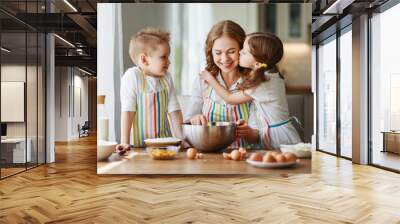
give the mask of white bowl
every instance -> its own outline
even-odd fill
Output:
[[[116,142],[103,141],[101,140],[97,142],[97,160],[99,161],[108,159],[109,156],[114,152],[115,152],[115,148],[117,144]]]
[[[280,149],[282,153],[289,152],[295,154],[297,157],[302,158],[310,158],[312,154],[311,149],[311,144],[307,143],[297,143],[299,144],[291,145],[280,145]]]

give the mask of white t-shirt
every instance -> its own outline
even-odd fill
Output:
[[[137,97],[136,97],[140,90],[138,84],[141,81],[138,81],[141,71],[138,67],[135,66],[130,68],[126,71],[121,79],[120,99],[121,99],[121,112],[128,111],[136,111],[136,103]],[[148,93],[153,92],[155,93],[160,91],[163,87],[160,82],[160,79],[166,79],[169,87],[168,102],[168,114],[175,111],[180,110],[180,106],[177,98],[176,93],[171,75],[168,73],[164,76],[159,78],[145,75],[145,79],[148,88],[147,91]]]
[[[286,95],[285,83],[283,79],[279,76],[279,73],[266,73],[270,80],[262,83],[254,89],[248,89],[244,91],[245,93],[253,98],[253,104],[255,105],[257,112],[265,116],[268,121],[269,125],[273,125],[287,120],[289,119],[289,112],[287,100]],[[281,144],[296,144],[302,141],[301,140],[296,130],[290,122],[286,124],[281,126],[275,127],[269,129],[270,145],[274,148],[279,148]],[[263,135],[260,137],[263,138]]]
[[[253,89],[248,89],[243,92],[248,95],[252,97],[254,101],[258,102],[262,109],[270,124],[272,124],[283,121],[289,118],[289,112],[287,100],[286,96],[285,83],[283,79],[279,75],[279,73],[265,73],[269,78],[269,80],[260,84],[260,85]]]

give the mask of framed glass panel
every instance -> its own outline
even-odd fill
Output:
[[[327,152],[336,154],[336,138],[337,129],[336,120],[336,73],[336,37],[335,35],[319,45],[317,54],[318,72],[317,82],[318,94],[318,139],[318,149]]]
[[[371,70],[371,119],[372,123],[371,127],[372,147],[372,164],[381,166],[400,171],[400,105],[399,101],[400,89],[400,69],[398,59],[398,53],[400,49],[398,42],[400,34],[395,28],[400,20],[400,3],[387,10],[379,14],[375,14],[371,19]]]
[[[348,26],[343,32],[340,37],[340,102],[340,144],[341,155],[350,158],[352,157],[352,37],[351,26]]]
[[[38,84],[37,88],[38,92],[37,91],[38,97],[37,96],[38,103],[37,107],[38,133],[37,139],[38,143],[37,145],[38,147],[38,164],[44,164],[46,156],[45,153],[45,92],[46,94],[45,87],[46,89],[45,80],[46,82],[45,75],[46,56],[45,47],[46,43],[45,34],[39,33],[38,36],[38,73],[37,80]]]
[[[1,33],[1,46],[7,49],[7,51],[2,50],[1,53],[1,100],[1,121],[4,131],[1,142],[1,164],[2,168],[1,172],[2,178],[26,170],[26,162],[30,157],[30,151],[26,151],[26,130],[25,107],[26,76],[27,72],[27,68],[26,63],[27,59],[26,36],[26,32],[21,32],[19,33]]]
[[[36,166],[38,162],[38,154],[37,131],[38,122],[37,115],[37,107],[38,103],[37,99],[38,97],[37,93],[38,89],[37,83],[38,77],[38,34],[35,32],[28,32],[27,35],[27,60],[27,80],[26,84],[27,88],[26,101],[27,105],[26,109],[27,113],[27,150],[30,151],[28,160],[27,165],[28,168]]]

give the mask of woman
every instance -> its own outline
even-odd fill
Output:
[[[204,125],[209,121],[233,121],[237,122],[237,136],[241,140],[233,146],[259,143],[259,133],[256,122],[256,116],[254,108],[251,104],[247,103],[236,105],[230,105],[225,103],[216,93],[212,87],[201,81],[199,77],[196,77],[190,102],[185,118],[193,124]],[[207,63],[206,68],[216,78],[220,84],[230,91],[233,92],[237,90],[237,86],[242,82],[242,76],[246,74],[249,70],[239,67],[239,52],[243,45],[246,35],[243,29],[236,23],[229,20],[225,20],[214,25],[208,34],[205,49]]]

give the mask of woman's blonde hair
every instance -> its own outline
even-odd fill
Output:
[[[282,41],[275,35],[271,33],[263,32],[255,32],[247,35],[247,41],[249,48],[250,53],[256,61],[266,65],[261,66],[257,69],[250,72],[245,78],[244,82],[238,86],[241,89],[247,89],[252,88],[258,86],[261,82],[268,81],[268,77],[263,74],[267,71],[270,72],[279,72],[277,65],[282,58],[284,53]]]
[[[246,37],[245,32],[240,25],[230,20],[225,20],[217,23],[212,27],[207,36],[205,44],[206,66],[206,70],[210,72],[214,77],[218,74],[220,70],[214,62],[212,52],[212,50],[215,40],[223,36],[231,38],[238,42],[240,50],[243,46],[244,41]],[[239,67],[239,71],[242,76],[246,74],[250,71],[245,68]]]

